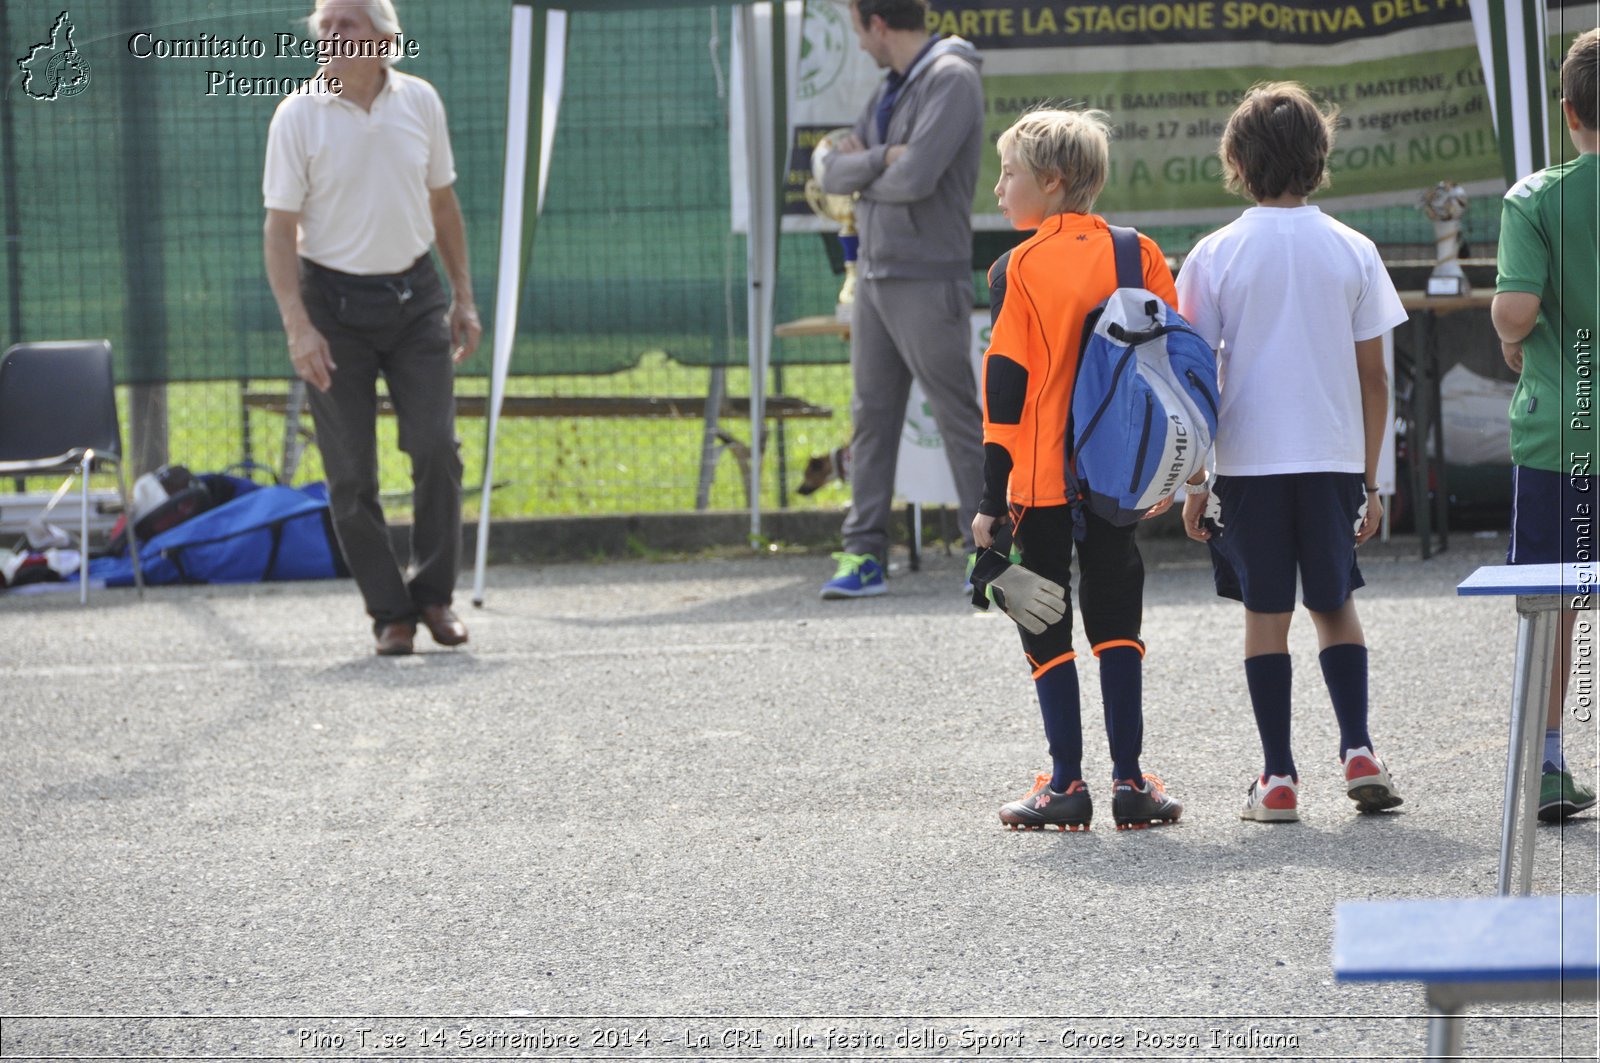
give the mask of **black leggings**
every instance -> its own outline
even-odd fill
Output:
[[[1070,507],[1064,505],[1027,508],[1013,507],[1012,516],[1024,567],[1061,585],[1071,599],[1071,559],[1076,545],[1080,577],[1078,602],[1089,644],[1096,653],[1109,644],[1130,643],[1142,648],[1141,631],[1144,566],[1135,539],[1136,524],[1120,528],[1085,510],[1086,534],[1082,541],[1075,541]],[[1072,651],[1072,614],[1070,606],[1061,620],[1036,636],[1019,627],[1025,652],[1036,676]]]

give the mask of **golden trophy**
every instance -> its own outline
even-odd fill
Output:
[[[854,207],[858,194],[832,194],[822,191],[822,179],[829,157],[836,150],[838,143],[853,134],[850,128],[838,128],[825,133],[817,142],[812,151],[811,160],[812,176],[806,181],[805,194],[808,205],[817,216],[840,224],[839,238],[844,258],[844,280],[839,293],[835,319],[848,324],[853,309],[856,281],[856,263],[859,241],[854,222]]]
[[[1470,286],[1459,260],[1461,220],[1468,208],[1468,197],[1459,183],[1442,181],[1421,196],[1422,209],[1435,226],[1436,258],[1426,289],[1428,296],[1466,295],[1470,293]]]

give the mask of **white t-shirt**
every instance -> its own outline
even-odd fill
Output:
[[[1215,472],[1224,475],[1268,475],[1308,472],[1365,472],[1365,437],[1354,343],[1382,335],[1408,319],[1373,241],[1311,206],[1295,208],[1250,208],[1236,221],[1201,240],[1186,259],[1176,281],[1180,311],[1219,352],[1221,406],[1215,444]]]
[[[299,213],[298,254],[323,266],[351,274],[389,274],[404,271],[431,246],[435,236],[428,192],[453,184],[456,175],[443,105],[435,89],[424,80],[391,69],[369,112],[330,93],[300,91],[285,97],[277,107],[269,129],[263,185],[265,208]]]

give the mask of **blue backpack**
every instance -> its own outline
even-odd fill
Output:
[[[1143,286],[1140,246],[1136,230],[1111,226],[1119,288],[1087,315],[1071,405],[1066,482],[1081,536],[1081,505],[1117,526],[1132,524],[1201,468],[1216,431],[1219,399],[1215,352],[1175,309]]]

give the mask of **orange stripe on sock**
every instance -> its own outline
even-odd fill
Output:
[[[1059,665],[1075,660],[1076,656],[1076,651],[1070,651],[1042,665],[1037,666],[1031,677],[1037,680],[1045,673]]]
[[[1145,646],[1137,640],[1113,640],[1092,646],[1093,656],[1099,657],[1104,650],[1120,646],[1125,646],[1137,649],[1142,659],[1145,653]]]

